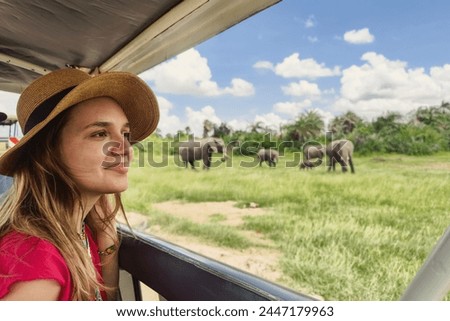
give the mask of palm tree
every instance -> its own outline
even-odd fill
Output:
[[[450,103],[442,102],[440,106],[420,107],[417,110],[415,114],[415,120],[420,123],[431,126],[440,131],[448,129],[450,124]]]
[[[214,124],[210,121],[207,119],[205,119],[203,123],[203,138],[204,138],[208,137],[208,133],[212,130],[214,129]]]
[[[258,121],[254,123],[249,125],[249,129],[251,133],[258,133],[264,130],[264,125],[262,121]]]
[[[226,123],[222,122],[219,126],[214,125],[214,131],[213,136],[216,137],[221,137],[228,136],[230,135],[232,130],[231,129]]]
[[[302,144],[306,142],[307,140],[315,138],[319,136],[324,128],[324,122],[319,114],[315,111],[308,111],[298,117],[294,124],[287,125],[285,128],[287,131],[288,140],[289,139],[300,142]]]
[[[346,113],[340,116],[335,117],[332,121],[329,126],[330,131],[337,136],[345,136],[353,132],[355,128],[359,125],[363,123],[363,119],[361,118],[353,112],[347,111]]]
[[[385,116],[381,116],[376,119],[372,124],[376,132],[379,132],[383,130],[386,131],[391,132],[394,130],[398,129],[401,123],[400,122],[402,118],[401,114],[397,112],[388,112]]]

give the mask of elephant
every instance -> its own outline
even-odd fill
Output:
[[[260,162],[260,166],[262,166],[262,164],[264,161],[268,163],[269,167],[276,167],[276,163],[278,162],[279,152],[273,149],[263,149],[265,148],[258,150],[257,157],[258,157]]]
[[[321,164],[322,162],[322,158],[324,157],[325,153],[325,148],[321,146],[320,147],[315,145],[306,145],[303,150],[303,159],[301,163],[300,164],[300,169],[311,169]],[[310,160],[312,160],[315,159],[314,163]]]
[[[194,162],[198,160],[203,160],[203,169],[209,169],[211,166],[211,158],[213,153],[221,153],[222,155],[221,161],[224,162],[228,156],[226,150],[224,142],[222,139],[214,137],[208,137],[197,141],[192,140],[190,141],[181,143],[179,149],[179,154],[181,157],[181,159],[184,163],[186,168],[188,168],[188,162],[193,170],[195,167]]]
[[[352,142],[348,140],[342,139],[344,140],[339,140],[333,141],[327,145],[326,152],[328,159],[328,171],[331,171],[331,167],[335,171],[336,162],[340,164],[342,168],[342,172],[347,172],[347,166],[349,165],[352,173],[355,173],[353,162],[353,156],[354,146]]]

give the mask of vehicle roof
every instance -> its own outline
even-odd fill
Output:
[[[132,72],[138,74],[192,47],[281,0],[246,0],[234,1],[212,0],[101,0],[79,1],[75,0],[57,1],[24,0],[18,1],[0,0],[0,86],[0,90],[20,93],[29,83],[40,75],[67,66],[75,66],[90,73],[116,70]]]

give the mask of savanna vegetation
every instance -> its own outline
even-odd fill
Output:
[[[436,152],[432,155],[422,156],[376,152],[369,154],[356,152],[354,159],[356,174],[344,174],[339,171],[328,173],[324,165],[309,171],[302,171],[291,163],[299,157],[300,152],[287,151],[281,158],[276,168],[270,168],[251,161],[251,156],[234,155],[226,162],[207,171],[186,169],[175,160],[177,155],[163,152],[173,141],[152,136],[151,152],[136,149],[135,163],[130,173],[131,186],[124,196],[126,208],[149,216],[150,224],[160,225],[169,232],[195,236],[207,243],[244,250],[253,244],[233,227],[224,227],[212,221],[207,224],[197,224],[186,220],[178,219],[152,209],[153,203],[171,200],[179,200],[187,202],[222,201],[232,200],[243,206],[253,202],[268,210],[266,215],[258,218],[248,217],[239,229],[254,231],[273,241],[283,257],[279,263],[284,275],[280,283],[302,292],[317,295],[329,300],[397,300],[415,275],[431,250],[450,222],[450,217],[448,208],[450,191],[449,177],[450,169],[450,152]]]
[[[254,202],[267,210],[267,215],[258,218],[247,217],[241,229],[257,232],[274,243],[282,258],[279,264],[284,276],[280,283],[302,292],[320,296],[327,300],[398,300],[450,222],[449,204],[450,186],[450,104],[442,102],[441,106],[421,107],[406,118],[394,113],[389,113],[370,122],[365,122],[352,111],[335,118],[326,130],[335,138],[348,138],[355,143],[354,159],[356,174],[343,174],[338,167],[336,172],[327,172],[324,164],[310,171],[299,171],[302,145],[309,141],[324,143],[331,138],[325,135],[324,123],[316,113],[310,112],[300,115],[296,121],[281,128],[278,134],[256,123],[246,131],[232,131],[224,124],[217,126],[205,121],[205,135],[221,136],[226,142],[240,142],[228,145],[235,151],[224,164],[217,159],[209,171],[186,169],[178,160],[176,149],[178,141],[190,138],[189,128],[178,133],[177,137],[152,135],[149,140],[137,146],[134,167],[130,172],[131,185],[124,197],[127,209],[147,215],[152,225],[156,224],[173,233],[192,235],[207,243],[244,250],[253,244],[234,228],[216,224],[214,220],[207,224],[198,224],[159,212],[152,208],[153,203],[171,200],[180,200],[185,202],[236,201],[242,207]],[[257,149],[262,146],[281,149],[280,161],[276,168],[259,167],[259,163],[253,160]]]
[[[256,148],[265,147],[286,148],[293,151],[300,150],[306,142],[316,142],[323,144],[333,139],[347,138],[354,142],[356,151],[360,154],[368,155],[374,153],[399,153],[409,155],[429,155],[441,151],[450,151],[450,103],[443,102],[439,106],[421,106],[407,115],[394,112],[389,112],[370,121],[365,121],[355,113],[350,111],[334,118],[326,128],[323,120],[317,112],[309,111],[301,114],[293,121],[276,129],[267,127],[261,122],[251,124],[248,129],[235,131],[225,123],[218,125],[205,120],[203,126],[203,136],[213,136],[223,138],[226,143],[237,142],[244,144],[236,153],[245,155],[254,154]],[[175,138],[183,140],[192,135],[189,127],[176,133]],[[165,138],[174,138],[170,134]]]

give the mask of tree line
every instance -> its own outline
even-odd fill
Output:
[[[257,148],[264,147],[268,148],[281,145],[294,151],[300,151],[306,143],[315,142],[324,144],[330,136],[334,139],[346,138],[354,142],[356,152],[360,154],[383,153],[398,153],[410,155],[430,155],[437,152],[450,150],[450,103],[443,102],[437,106],[422,106],[406,115],[395,112],[389,112],[371,121],[366,121],[355,113],[350,111],[334,118],[326,128],[324,121],[316,111],[308,111],[301,114],[293,121],[281,127],[276,131],[259,122],[250,125],[248,129],[234,131],[225,122],[218,125],[205,120],[203,126],[204,130],[203,136],[221,137],[226,143],[237,142],[246,143],[240,149],[241,154],[253,154]],[[188,126],[184,131],[178,131],[179,136],[189,137],[192,135]]]

